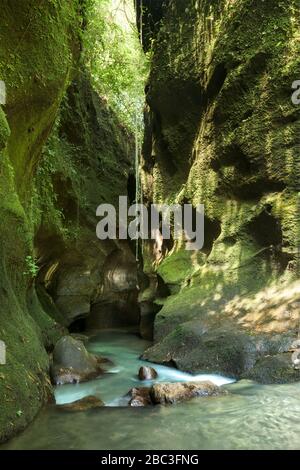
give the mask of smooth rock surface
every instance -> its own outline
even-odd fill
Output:
[[[104,406],[105,406],[104,402],[100,399],[94,396],[88,396],[74,402],[62,405],[57,405],[57,409],[64,411],[77,412],[86,411],[92,409],[100,408]]]
[[[195,397],[210,397],[214,396],[225,395],[227,392],[220,387],[216,386],[212,382],[206,381],[207,382],[167,383],[157,383],[150,387],[139,387],[131,389],[127,395],[131,397],[129,401],[129,406],[139,406],[176,404],[177,403],[188,400]]]
[[[150,395],[150,388],[144,387],[137,387],[139,388],[134,388],[130,390],[128,395],[131,397],[128,404],[133,407],[138,407],[152,405],[152,403]]]
[[[103,363],[103,359],[89,353],[82,342],[74,339],[70,336],[65,336],[56,343],[53,354],[53,363],[51,367],[51,377],[54,384],[59,385],[70,383],[79,383],[94,378],[102,373],[101,363]]]
[[[147,366],[142,366],[139,370],[138,376],[141,381],[146,380],[152,380],[156,378],[157,378],[158,374],[154,368]]]
[[[185,401],[195,397],[205,397],[216,396],[221,395],[227,393],[219,387],[210,382],[190,382],[188,383],[158,383],[153,385],[150,392],[151,397],[153,404],[175,404],[179,402]]]

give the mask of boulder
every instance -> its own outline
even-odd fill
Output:
[[[128,396],[131,397],[129,401],[129,406],[136,407],[152,405],[152,403],[150,395],[150,388],[144,387],[139,387],[137,388],[133,388],[129,391]]]
[[[272,384],[276,383],[278,384],[291,383],[300,381],[300,370],[296,368],[293,359],[293,355],[290,353],[282,353],[273,356],[269,356],[263,357],[258,360],[253,368],[249,372],[245,378],[261,383],[266,384]]]
[[[71,333],[70,336],[76,340],[79,341],[83,342],[84,344],[88,342],[89,341],[89,337],[87,335],[79,333]]]
[[[71,403],[61,405],[57,405],[57,409],[64,411],[77,412],[82,411],[86,411],[92,409],[100,408],[104,406],[105,406],[104,402],[100,399],[94,396],[88,396],[81,399]]]
[[[138,376],[140,380],[152,380],[158,377],[158,375],[155,369],[151,367],[147,366],[142,366],[139,370]]]
[[[71,368],[63,368],[59,366],[52,364],[50,370],[50,375],[52,383],[55,385],[76,384],[82,382],[82,375],[80,374],[76,371]]]
[[[222,326],[216,325],[208,330],[203,326],[202,322],[198,320],[194,320],[181,325],[163,339],[163,340],[146,350],[142,357],[145,360],[158,363],[175,365],[179,369],[187,372],[196,373],[215,373],[235,378],[238,378],[255,364],[257,353],[255,341],[252,336],[232,325],[226,325]]]
[[[196,397],[207,397],[223,395],[227,393],[226,391],[208,381],[206,382],[174,383],[159,383],[155,384],[151,387],[139,387],[131,389],[128,394],[130,398],[129,402],[129,406],[139,406],[175,404]]]
[[[207,382],[171,383],[158,383],[153,385],[150,392],[151,397],[153,404],[175,404],[179,402],[185,401],[195,397],[208,397],[221,395],[227,393],[219,387],[208,381]]]
[[[299,370],[300,368],[300,349],[297,349],[297,350],[293,352],[292,357],[291,357],[294,368],[295,369]]]
[[[74,339],[70,336],[65,336],[56,343],[53,353],[53,363],[51,367],[51,376],[52,382],[56,385],[60,385],[68,383],[79,383],[96,377],[103,372],[100,364],[103,363],[103,359],[89,353],[82,342]]]

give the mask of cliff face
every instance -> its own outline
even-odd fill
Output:
[[[134,298],[136,289],[135,273],[129,248],[117,245],[113,242],[101,243],[96,240],[96,207],[103,202],[116,203],[120,194],[126,195],[132,148],[132,140],[105,102],[93,90],[86,74],[78,64],[81,49],[80,36],[84,22],[81,1],[10,1],[1,3],[0,52],[0,79],[5,82],[7,90],[6,104],[0,108],[0,212],[1,218],[0,241],[0,339],[6,343],[6,365],[0,365],[0,441],[5,440],[27,425],[46,401],[53,396],[48,376],[49,366],[48,353],[68,325],[89,314],[93,303],[101,302],[130,305],[128,298]],[[122,294],[107,295],[108,286],[122,270],[124,263],[132,265],[131,271],[126,268]],[[137,323],[134,313],[130,321]]]
[[[183,243],[176,242],[165,246],[164,258],[155,264],[151,247],[145,250],[145,272],[153,279],[157,274],[171,295],[160,299],[154,288],[145,298],[161,308],[155,319],[154,330],[155,345],[144,356],[150,360],[173,363],[185,370],[227,373],[236,377],[251,377],[263,381],[279,381],[299,379],[299,373],[293,370],[288,352],[298,333],[300,292],[299,273],[300,191],[300,122],[299,109],[291,103],[291,84],[298,76],[300,54],[298,37],[300,27],[296,2],[242,0],[209,2],[205,0],[191,1],[170,0],[160,3],[160,10],[150,0],[144,2],[142,23],[145,50],[153,44],[152,70],[147,90],[146,131],[144,149],[143,181],[146,200],[155,202],[205,204],[205,246],[200,252],[187,252]]]
[[[137,280],[135,259],[127,243],[114,240],[99,241],[96,236],[96,208],[103,203],[111,203],[117,208],[119,195],[126,195],[132,156],[134,152],[132,136],[123,126],[104,100],[93,89],[86,71],[81,70],[70,86],[61,107],[55,128],[47,144],[34,182],[37,195],[35,213],[40,214],[40,222],[35,238],[36,253],[40,268],[36,283],[39,295],[45,306],[53,311],[49,304],[49,293],[54,302],[54,306],[60,313],[56,318],[72,328],[82,327],[87,316],[90,327],[122,326],[124,324],[138,324],[138,313],[135,306]]]
[[[1,16],[0,75],[7,87],[7,101],[1,112],[1,154],[0,189],[1,237],[0,288],[1,295],[0,316],[0,335],[6,345],[7,363],[1,367],[0,374],[0,442],[27,424],[49,396],[48,359],[44,346],[41,329],[33,319],[33,315],[38,316],[48,330],[53,340],[60,330],[41,308],[32,285],[32,258],[34,231],[34,223],[30,211],[34,170],[39,160],[42,148],[52,127],[63,94],[67,86],[74,61],[79,52],[79,39],[77,33],[81,27],[78,2],[41,2],[29,0],[25,2],[11,1],[3,1],[1,7]]]

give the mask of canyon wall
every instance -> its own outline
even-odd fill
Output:
[[[281,382],[300,379],[299,371],[293,370],[290,353],[298,337],[300,314],[300,264],[299,251],[300,229],[300,109],[291,102],[292,84],[299,76],[300,49],[299,44],[300,27],[297,2],[242,0],[187,0],[151,1],[138,2],[137,15],[145,50],[152,48],[152,64],[146,99],[145,117],[146,127],[143,154],[143,181],[144,199],[149,203],[205,204],[205,242],[202,250],[192,252],[185,249],[185,241],[165,241],[160,261],[152,246],[144,247],[144,270],[150,279],[148,289],[139,297],[148,307],[148,331],[150,316],[154,317],[154,345],[143,356],[152,361],[171,364],[186,371],[223,373],[238,378],[245,377],[264,382]],[[157,284],[164,287],[163,296]]]
[[[137,312],[128,308],[136,297],[136,275],[134,258],[128,246],[109,241],[101,243],[96,237],[96,207],[103,202],[116,203],[120,194],[126,195],[133,148],[132,138],[103,99],[93,89],[80,59],[82,47],[82,31],[85,26],[85,1],[64,1],[10,0],[1,3],[0,36],[0,78],[6,85],[6,103],[0,107],[0,211],[1,217],[0,240],[0,339],[6,344],[6,365],[0,365],[0,441],[6,440],[25,427],[34,417],[46,401],[54,399],[49,377],[49,356],[57,339],[66,332],[67,327],[85,318],[93,309],[100,310],[98,323],[102,324],[113,321],[102,313],[101,305],[115,306],[120,312],[117,322],[124,322],[122,314],[131,314],[129,322],[137,323]],[[120,288],[118,281],[119,277],[124,282]],[[116,288],[111,294],[110,285]]]

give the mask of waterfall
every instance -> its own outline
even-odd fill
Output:
[[[135,174],[136,186],[135,199],[135,203],[138,204],[139,203],[140,187],[139,161],[141,159],[139,158],[140,154],[139,135],[138,110],[137,112],[136,110],[136,116],[135,137]],[[136,241],[136,262],[140,261],[139,260],[139,240],[137,236]],[[138,208],[136,211],[136,216],[138,216]]]
[[[141,44],[143,47],[143,0],[141,0],[141,5],[140,22],[140,38]]]
[[[140,108],[137,104],[136,111],[135,139],[135,179],[136,183],[135,198],[135,202],[138,206],[138,204],[143,204],[143,188],[141,176],[141,167],[140,169],[142,146],[142,133],[143,127],[140,118],[140,114],[139,112]],[[140,249],[143,255],[143,240],[138,238],[136,240],[136,262],[139,262],[139,257]],[[139,214],[139,211],[137,207],[136,212],[136,218],[140,215],[141,221],[142,226],[143,224],[143,213]]]
[[[142,138],[142,127],[140,119],[140,114],[141,108],[139,103],[136,103],[135,131],[135,179],[136,183],[135,200],[135,204],[143,204],[143,194],[142,183],[140,173],[140,162],[142,143],[141,144]],[[139,27],[140,41],[141,47],[143,47],[143,11],[144,7],[143,4],[143,0],[140,0],[140,14],[138,19],[139,23]],[[138,236],[136,239],[135,253],[136,257],[136,262],[139,263],[139,250],[141,246],[141,254],[143,252],[143,240],[141,240],[141,245]],[[137,13],[138,11],[138,4],[137,0],[135,0],[134,5]],[[139,214],[138,208],[136,211],[136,218]],[[142,217],[144,216],[141,213],[141,223],[143,223]]]

